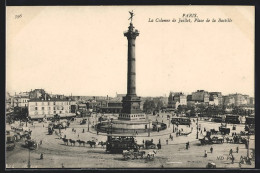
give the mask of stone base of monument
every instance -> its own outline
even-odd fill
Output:
[[[150,132],[155,131],[159,131],[164,130],[168,127],[167,126],[165,123],[155,122],[150,122],[150,125],[148,121],[131,121],[117,120],[113,120],[112,124],[109,122],[102,122],[97,124],[96,129],[98,132],[107,133],[122,134],[133,134],[148,133],[150,127]]]

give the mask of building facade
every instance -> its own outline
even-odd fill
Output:
[[[179,105],[187,105],[187,96],[181,92],[170,92],[168,99],[168,106],[166,107],[170,108],[174,108],[177,109]]]
[[[30,99],[28,103],[28,114],[31,119],[37,119],[47,117],[52,117],[56,114],[60,115],[61,117],[65,117],[74,116],[76,112],[76,103],[74,100],[67,98],[63,99],[55,98],[46,98],[48,99],[41,98],[43,99],[33,98],[35,99]]]
[[[207,103],[205,104],[209,103],[209,93],[207,91],[201,90],[197,90],[196,92],[192,92],[192,101],[194,101],[196,103]]]

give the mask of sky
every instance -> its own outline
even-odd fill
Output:
[[[21,7],[7,6],[6,14],[6,90],[12,94],[38,88],[42,88],[51,93],[70,95],[93,95],[114,96],[118,93],[122,94],[127,92],[127,39],[122,33],[128,29],[130,16],[128,11],[134,11],[133,25],[139,30],[140,34],[136,39],[136,91],[138,96],[168,96],[170,91],[191,93],[197,90],[218,91],[223,94],[240,93],[254,96],[254,7],[250,6],[149,6],[41,6]],[[196,22],[188,23],[178,23],[183,14],[197,14],[199,19],[226,19],[230,18],[233,22]],[[177,22],[148,22],[150,19],[171,19],[175,18]]]

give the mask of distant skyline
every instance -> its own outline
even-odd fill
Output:
[[[62,6],[43,7],[39,6],[24,6],[18,7],[8,6],[6,12],[6,90],[12,94],[38,88],[42,88],[54,94],[94,96],[113,96],[126,93],[127,83],[127,40],[122,33],[127,30],[129,25],[129,11],[134,11],[133,25],[140,31],[140,36],[136,40],[136,90],[138,96],[169,96],[169,91],[191,93],[197,90],[205,90],[211,92],[220,92],[224,95],[236,93],[246,94],[254,97],[254,7],[246,6],[209,6],[205,7],[193,6],[77,6],[70,7]],[[232,18],[232,23],[182,23],[148,22],[149,18],[169,19],[181,17],[183,13],[196,13],[201,18]],[[21,19],[15,19],[16,14],[22,14]]]

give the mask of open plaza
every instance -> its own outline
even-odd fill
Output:
[[[148,115],[149,119],[156,120],[167,123],[167,129],[162,131],[152,131],[149,138],[148,133],[134,134],[128,134],[136,137],[137,144],[142,144],[143,141],[153,139],[154,143],[158,145],[159,139],[161,144],[161,149],[155,149],[157,152],[153,159],[142,158],[134,159],[135,158],[126,159],[120,154],[113,154],[106,152],[106,146],[97,145],[107,140],[107,133],[101,133],[97,134],[94,126],[100,114],[93,114],[89,119],[89,124],[79,125],[83,118],[75,118],[75,120],[70,122],[70,126],[65,129],[56,129],[52,135],[48,134],[48,122],[40,122],[35,121],[32,125],[28,123],[26,128],[26,123],[22,123],[24,128],[32,131],[30,136],[38,143],[38,147],[34,150],[29,150],[24,147],[25,140],[23,139],[16,143],[14,150],[6,152],[6,168],[28,168],[28,161],[31,168],[188,168],[205,168],[208,163],[214,162],[217,168],[255,168],[254,159],[252,159],[251,165],[245,163],[240,165],[240,158],[247,156],[247,151],[245,144],[240,144],[228,143],[225,141],[221,144],[201,145],[199,139],[201,139],[207,134],[203,131],[199,132],[198,139],[196,139],[197,131],[196,121],[191,121],[190,127],[186,125],[179,125],[177,129],[188,133],[188,136],[176,136],[176,132],[173,133],[173,125],[167,119],[167,114],[163,113],[158,116],[152,115]],[[89,143],[84,146],[77,143],[74,145],[64,143],[61,138],[65,136],[69,139],[87,141],[95,139],[96,143],[95,147],[90,147]],[[220,123],[209,122],[202,119],[198,121],[200,128],[208,130],[213,129],[218,129]],[[232,133],[239,133],[244,130],[245,124],[240,124],[236,125],[236,130],[232,130],[232,124],[228,124],[231,130],[229,135],[224,136],[232,138]],[[252,134],[249,141],[249,156],[253,157],[255,146],[255,140]],[[229,153],[232,148],[234,159],[233,163]],[[18,121],[16,124],[6,125],[15,127],[20,125]],[[140,148],[147,153],[154,149],[144,149]],[[186,146],[187,141],[190,144],[188,150]],[[207,152],[207,157],[205,157],[205,149]],[[43,159],[40,159],[41,154],[43,154]],[[116,115],[110,115],[112,117],[116,118]],[[212,146],[213,152],[209,151]],[[172,135],[173,139],[168,138]]]

